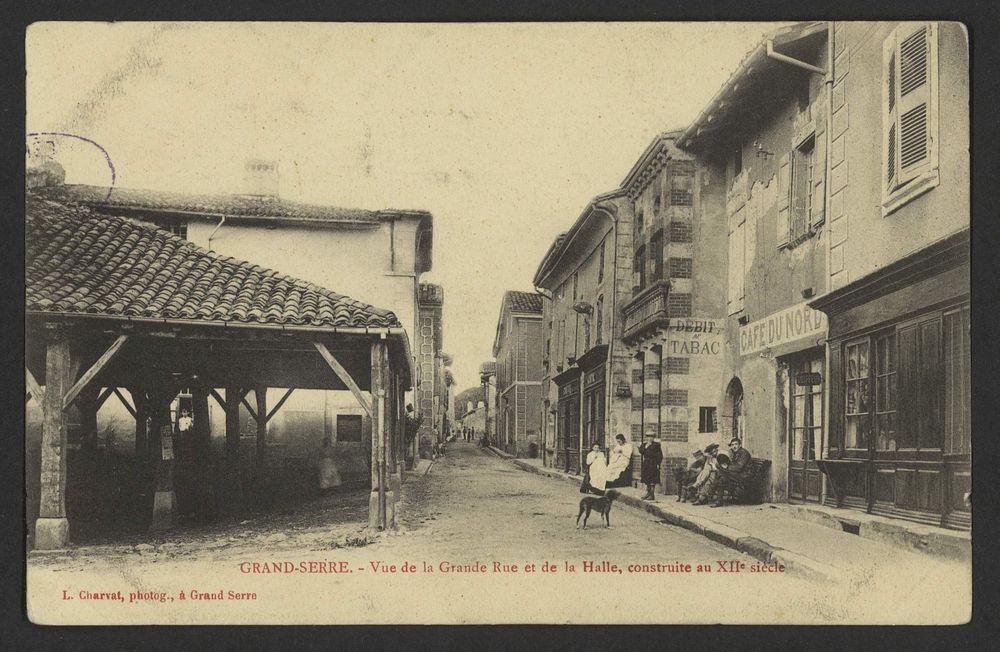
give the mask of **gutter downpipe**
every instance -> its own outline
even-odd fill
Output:
[[[613,326],[608,331],[608,350],[606,363],[607,369],[605,376],[605,393],[604,402],[608,427],[605,433],[605,437],[614,437],[615,433],[611,433],[611,408],[614,390],[613,374],[614,364],[613,356],[615,348],[616,332],[619,325],[619,318],[617,300],[618,244],[620,220],[614,205],[608,205],[603,202],[594,206],[608,214],[612,221],[614,237],[613,241],[614,253],[612,257],[611,313],[613,320]],[[581,400],[583,390],[581,381]]]
[[[832,137],[833,91],[835,67],[834,54],[834,21],[827,21],[827,71],[824,82],[826,86],[827,96],[825,172],[824,187],[824,211],[826,238],[824,292],[829,292],[831,283],[832,257],[832,229],[830,225],[832,218],[831,211],[832,203],[830,186],[832,155]],[[823,400],[824,417],[822,435],[820,445],[820,455],[822,459],[827,459],[829,452],[830,426],[831,420],[830,409],[831,397],[830,374],[832,355],[828,340],[829,336],[829,320],[827,338],[824,342],[824,367],[827,377],[827,384]],[[828,491],[828,478],[824,473],[820,499],[824,504]]]
[[[548,400],[548,396],[542,397],[542,412],[541,416],[542,420],[542,425],[546,436],[543,439],[541,447],[541,456],[543,467],[546,467],[547,455],[547,441],[548,427],[547,422],[548,413],[544,403]],[[535,286],[534,289],[551,303],[553,296],[551,292],[544,288]],[[546,325],[543,318],[542,328],[545,329]],[[555,437],[552,439],[555,441]]]
[[[833,102],[832,94],[834,78],[834,21],[828,21],[826,45],[827,55],[826,69],[821,68],[779,53],[774,51],[773,39],[766,39],[766,57],[824,76],[826,94],[824,184],[824,221],[826,225],[826,240],[824,268],[825,272],[823,282],[825,291],[830,284],[832,265],[831,257],[832,233],[829,227],[831,206],[830,177],[832,158],[832,124]],[[829,371],[831,363],[831,354],[828,342],[824,341],[824,366],[827,376],[827,385],[823,400],[824,409],[822,442],[820,442],[821,458],[825,458],[828,451],[830,420],[830,400]],[[827,479],[824,474],[821,501],[826,499]]]
[[[212,240],[218,230],[223,226],[226,221],[226,215],[221,215],[220,220],[213,230],[209,235],[207,241],[207,249],[212,250],[211,246]]]

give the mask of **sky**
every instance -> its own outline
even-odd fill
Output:
[[[281,196],[290,200],[372,209],[428,209],[434,216],[433,269],[420,279],[444,286],[444,350],[452,355],[458,390],[477,384],[479,364],[490,358],[501,299],[506,290],[531,290],[534,271],[556,235],[569,228],[592,197],[616,188],[656,133],[687,125],[697,116],[750,49],[777,24],[749,23],[371,24],[241,23],[35,23],[27,33],[27,132],[72,132],[101,145],[113,161],[116,186],[186,192],[240,192],[246,158],[279,160]],[[68,183],[110,184],[110,169],[98,150],[82,142],[62,153]]]

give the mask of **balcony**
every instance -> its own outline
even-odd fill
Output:
[[[645,333],[656,328],[666,328],[669,324],[667,309],[670,280],[661,280],[652,284],[637,295],[623,307],[623,340],[629,343],[638,339]]]

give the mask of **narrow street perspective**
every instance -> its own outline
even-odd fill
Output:
[[[921,562],[906,583],[895,579],[896,566],[913,566],[915,554],[886,550],[835,585],[791,572],[750,572],[767,566],[750,556],[625,505],[613,505],[609,530],[594,513],[585,531],[574,526],[581,494],[566,483],[526,472],[474,443],[457,443],[403,488],[405,513],[396,532],[380,534],[356,526],[364,494],[336,494],[241,522],[175,536],[144,537],[126,545],[100,544],[34,556],[28,569],[31,583],[63,596],[71,621],[116,623],[140,616],[155,623],[224,623],[229,600],[240,599],[242,611],[256,622],[378,622],[388,615],[402,623],[572,622],[583,608],[594,622],[615,623],[626,617],[651,617],[666,610],[672,618],[693,622],[763,623],[778,618],[802,623],[856,622],[905,623],[941,610],[936,598],[916,590],[930,582],[944,591],[963,582],[960,563]],[[434,599],[407,601],[404,609],[393,601],[398,592],[425,591]],[[125,617],[116,600],[96,597],[116,586],[130,609]],[[755,598],[721,606],[716,596],[720,590]],[[895,598],[874,609],[870,601],[876,594]],[[317,597],[306,604],[294,599],[305,591]],[[400,569],[408,563],[415,569],[408,573]]]
[[[576,22],[557,23],[35,23],[26,35],[28,103],[25,163],[24,530],[29,618],[43,624],[254,623],[959,624],[972,617],[973,435],[969,33],[960,21],[823,21],[766,23]]]

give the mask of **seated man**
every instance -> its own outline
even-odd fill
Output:
[[[722,506],[724,493],[728,492],[735,500],[743,500],[749,488],[749,483],[752,473],[752,458],[750,454],[742,445],[741,440],[737,437],[733,437],[729,444],[732,455],[732,461],[724,468],[720,468],[717,485],[715,488],[716,496],[714,507]]]
[[[685,502],[693,497],[694,493],[692,486],[696,481],[703,469],[706,461],[705,453],[700,449],[693,452],[694,461],[686,468],[676,468],[674,472],[676,481],[678,486],[678,501]]]

